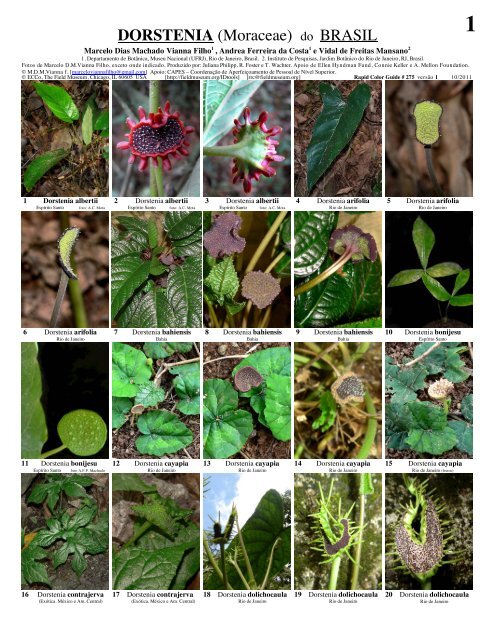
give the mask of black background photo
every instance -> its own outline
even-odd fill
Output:
[[[413,223],[419,215],[435,234],[435,242],[428,261],[428,267],[444,262],[456,262],[464,269],[471,269],[471,277],[465,286],[457,293],[460,295],[473,292],[473,212],[446,212],[432,213],[386,212],[385,217],[385,268],[386,284],[400,271],[421,267],[412,236]],[[412,327],[442,327],[473,326],[473,306],[461,307],[449,307],[447,324],[440,323],[439,304],[443,314],[447,303],[438,301],[428,292],[421,279],[414,283],[385,289],[385,326],[401,328]],[[456,275],[437,279],[447,290],[452,293]]]

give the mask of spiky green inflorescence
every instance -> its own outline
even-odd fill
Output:
[[[233,505],[226,525],[224,530],[222,531],[220,520],[220,514],[218,522],[214,522],[213,531],[213,536],[211,541],[216,544],[227,544],[232,534],[235,522],[237,515],[237,508]]]
[[[76,227],[68,227],[63,231],[58,240],[58,253],[60,265],[69,278],[73,279],[77,279],[77,274],[73,271],[70,260],[73,247],[80,233],[80,229]]]
[[[354,502],[346,512],[342,514],[341,500],[338,498],[337,509],[332,503],[333,478],[326,498],[320,483],[318,483],[320,495],[318,502],[319,510],[310,516],[316,521],[312,529],[315,533],[315,537],[312,549],[321,553],[323,559],[320,564],[330,563],[345,554],[353,562],[355,562],[349,551],[356,541],[360,528],[354,525],[349,517],[354,507]]]
[[[413,497],[408,504],[402,507],[404,512],[394,532],[394,537],[389,555],[393,556],[396,563],[394,568],[408,573],[420,582],[423,589],[431,589],[431,580],[443,565],[455,563],[454,552],[448,548],[448,543],[451,537],[447,530],[449,522],[442,517],[445,507],[442,500],[434,496],[434,491],[428,491],[428,480],[421,482],[405,477],[406,488]]]

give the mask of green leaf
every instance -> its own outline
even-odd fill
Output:
[[[174,453],[188,446],[193,440],[193,435],[189,428],[178,419],[176,415],[168,411],[162,410],[154,410],[140,416],[136,422],[140,432],[144,434],[136,439],[136,447],[140,453],[158,456]]]
[[[450,305],[460,307],[469,306],[473,306],[473,294],[464,294],[462,295],[456,295],[450,298]]]
[[[414,222],[412,234],[415,247],[423,269],[427,268],[429,257],[432,249],[435,243],[435,236],[433,231],[423,220],[419,215]]]
[[[129,216],[119,216],[116,220],[119,226],[117,230],[113,225],[111,230],[117,233],[117,240],[112,239],[111,247],[112,253],[112,259],[120,257],[124,255],[133,255],[140,254],[148,245],[148,225],[147,220]]]
[[[137,392],[134,400],[134,404],[141,404],[145,407],[153,407],[164,401],[165,397],[165,392],[163,388],[155,385],[152,381],[147,383],[140,385]]]
[[[401,286],[413,283],[419,280],[423,274],[423,270],[419,269],[407,269],[399,272],[392,277],[387,286],[388,287],[392,287]]]
[[[170,537],[175,536],[178,526],[174,518],[174,515],[169,504],[157,498],[144,504],[134,505],[132,508],[135,513],[163,531]]]
[[[243,310],[246,305],[246,301],[240,302],[232,302],[228,300],[225,300],[224,304],[226,310],[228,314],[232,316],[238,313]]]
[[[158,243],[158,230],[154,219],[148,219],[148,241],[149,247],[153,249],[157,247]]]
[[[449,293],[438,280],[434,279],[425,272],[422,275],[422,279],[423,283],[428,290],[432,295],[435,299],[442,301],[447,301],[451,297]]]
[[[419,453],[426,452],[437,456],[450,450],[455,446],[457,439],[454,430],[447,426],[447,417],[442,407],[429,402],[423,402],[413,401],[396,408],[396,414],[391,417],[396,421],[391,426],[393,432],[401,431],[407,431],[408,435],[405,441],[412,449]]]
[[[269,574],[270,578],[276,576],[291,560],[291,527],[284,527],[284,510],[282,496],[276,491],[272,489],[264,494],[251,517],[247,521],[242,528],[242,535],[246,551],[249,558],[257,585],[262,585],[268,568],[270,556],[273,550],[273,560]],[[237,551],[237,561],[243,574],[247,575],[244,556],[240,549],[239,535],[236,535],[226,551],[226,559],[233,558]],[[227,561],[227,571],[228,581],[234,589],[243,589],[244,587],[235,568]],[[216,574],[212,573],[208,578],[205,585],[205,589],[222,589],[222,582]]]
[[[329,327],[340,321],[345,319],[347,311],[351,303],[353,296],[354,266],[348,261],[342,269],[342,275],[335,273],[318,285],[296,297],[294,314],[296,328],[310,328]],[[333,263],[329,256],[318,270],[319,274]]]
[[[303,277],[308,276],[317,271],[323,262],[329,251],[329,243],[330,235],[337,226],[338,218],[338,213],[330,212],[300,211],[294,213],[295,219],[295,226],[294,233],[295,241],[294,264],[294,274],[298,277]]]
[[[442,344],[437,347],[421,360],[417,365],[413,365],[412,369],[416,369],[418,366],[426,369],[429,375],[435,375],[443,371],[445,364],[446,354],[446,350]],[[415,348],[412,360],[421,356],[436,343],[428,342],[418,344]],[[411,359],[405,359],[404,364],[411,360]]]
[[[112,395],[118,397],[125,397],[134,398],[139,389],[139,386],[148,382],[152,374],[152,369],[150,364],[144,353],[128,345],[120,343],[113,343],[112,348]]]
[[[466,269],[459,272],[457,276],[454,285],[453,291],[453,295],[457,294],[459,290],[463,288],[466,285],[470,278],[470,269]]]
[[[448,276],[453,275],[458,273],[462,270],[461,266],[456,263],[450,262],[444,262],[430,267],[426,270],[429,275],[436,278]]]
[[[417,367],[401,368],[397,365],[392,364],[392,359],[388,356],[386,358],[386,379],[385,377],[386,393],[392,394],[391,403],[400,405],[417,400],[416,392],[426,387],[425,381],[428,371],[418,363]]]
[[[324,433],[333,426],[337,413],[337,405],[330,391],[324,391],[319,400],[320,415],[312,424],[312,429],[315,430],[319,429],[323,433]]]
[[[358,320],[379,315],[381,311],[382,293],[381,283],[382,269],[381,261],[379,257],[373,262],[367,260],[351,265],[353,273],[353,279],[352,294],[349,306],[346,312],[346,319],[353,320]]]
[[[177,267],[169,274],[165,298],[161,307],[157,309],[158,327],[189,328],[201,327],[201,306],[202,302],[201,279],[202,268],[200,258],[187,257],[183,265]]]
[[[201,212],[169,212],[165,214],[163,221],[164,228],[173,246],[173,253],[177,256],[201,256],[202,246],[202,216]]]
[[[88,99],[88,100],[85,106],[81,126],[81,130],[83,141],[86,145],[90,144],[92,139],[93,130],[94,104],[94,98],[92,97]]]
[[[334,325],[337,327],[340,328],[382,328],[382,317],[371,317],[367,319],[360,321],[341,324]]]
[[[23,183],[27,191],[30,192],[37,182],[53,167],[63,159],[69,155],[69,150],[63,149],[57,149],[57,150],[47,152],[37,157],[29,163],[24,174]]]
[[[180,343],[170,342],[165,343],[157,342],[153,342],[151,343],[144,343],[143,347],[144,353],[150,358],[155,359],[167,358],[176,353],[187,353],[193,349],[193,342],[178,342]]]
[[[79,112],[71,97],[63,87],[34,81],[33,85],[36,92],[50,111],[59,119],[67,123],[71,123],[79,118]]]
[[[210,290],[219,305],[223,306],[226,298],[233,299],[237,292],[239,287],[239,280],[233,262],[233,256],[227,256],[213,266],[208,276],[205,278],[204,283]]]
[[[418,453],[428,453],[434,455],[440,455],[454,448],[457,443],[457,435],[454,429],[450,427],[446,427],[440,431],[435,430],[413,429],[410,431],[406,441],[409,446]]]
[[[87,562],[83,555],[76,548],[73,559],[72,558],[71,566],[74,571],[79,578],[87,567]]]
[[[292,422],[291,405],[291,377],[273,374],[266,379],[266,388],[264,417],[267,425],[276,439],[283,441],[288,441],[291,437],[291,426]]]
[[[42,389],[42,381],[39,363],[37,358],[38,352],[37,342],[22,342],[21,347],[21,458],[39,458],[43,447],[48,437],[45,414],[41,403]]]
[[[224,135],[231,131],[234,119],[238,117],[248,103],[251,96],[262,84],[263,80],[225,80],[206,80],[203,84],[203,146],[215,146]]]
[[[38,561],[48,558],[48,553],[38,545],[35,537],[28,546],[22,549],[21,554],[21,564],[22,578],[20,582],[30,584],[37,583],[50,585],[51,583],[45,565]]]
[[[253,430],[252,415],[246,411],[238,409],[238,394],[228,380],[211,379],[204,382],[203,427],[204,458],[227,458],[240,450]]]
[[[461,404],[461,408],[463,416],[472,424],[473,422],[473,394],[468,394],[470,395],[465,396]]]
[[[157,490],[155,485],[148,484],[142,480],[138,474],[134,473],[117,473],[112,476],[112,491],[132,492],[131,491],[145,494],[150,493],[156,493]]]
[[[467,368],[464,362],[460,357],[458,352],[463,349],[461,348],[451,348],[445,350],[445,368],[444,377],[453,383],[457,383],[465,381],[471,376],[471,372]],[[450,343],[446,343],[446,346]]]
[[[173,381],[173,385],[179,398],[177,409],[186,415],[199,415],[200,411],[200,362],[195,362],[171,368],[170,373],[175,376]]]
[[[169,588],[175,576],[185,551],[185,545],[179,545],[175,547],[170,547],[156,551],[150,551],[139,548],[126,548],[113,555],[113,589],[139,589],[164,590]]]
[[[127,398],[112,397],[112,429],[117,429],[121,427],[126,422],[127,418],[127,414],[129,413],[133,403]]]
[[[321,83],[319,89],[323,104],[322,110],[314,126],[310,143],[307,150],[307,163],[308,173],[307,177],[308,193],[312,190],[317,181],[332,164],[341,151],[349,144],[363,116],[364,111],[370,100],[371,92],[370,86],[364,83],[358,84],[350,94],[346,103],[343,99],[338,88],[329,84]]]
[[[86,457],[94,455],[102,449],[107,439],[107,427],[104,420],[94,411],[80,409],[66,413],[57,424],[57,431],[61,441],[73,454],[82,457]]]
[[[464,421],[460,420],[452,420],[448,422],[449,427],[452,428],[456,435],[457,441],[456,448],[461,451],[467,453],[471,456],[473,455],[473,426]]]
[[[93,126],[93,131],[99,131],[109,129],[109,111],[110,110],[106,109],[101,111],[95,120]]]
[[[148,277],[150,272],[151,261],[145,260],[143,261],[139,254],[129,254],[116,259],[112,259],[112,280],[111,284],[112,294],[112,318],[114,318],[135,292],[145,281]]]

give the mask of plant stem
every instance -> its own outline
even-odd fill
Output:
[[[428,356],[432,351],[441,346],[442,343],[435,343],[422,354],[418,357],[411,361],[401,366],[406,367],[410,367],[419,362]]]
[[[345,265],[345,264],[350,258],[353,252],[346,250],[342,256],[321,273],[302,285],[301,285],[294,290],[294,295],[297,296],[311,289],[325,281],[329,277]]]
[[[437,196],[445,196],[437,180],[433,163],[432,154],[432,150],[431,145],[425,145],[424,147],[428,172]]]
[[[282,223],[288,212],[286,211],[281,211],[278,215],[274,222],[269,229],[253,255],[247,266],[245,270],[245,274],[253,270],[264,251]]]
[[[274,543],[271,550],[269,561],[265,575],[264,579],[260,588],[265,589],[269,579],[273,561],[275,549],[279,541],[279,538],[277,538]]]
[[[376,410],[372,399],[369,393],[365,392],[365,402],[366,410],[369,415],[368,420],[367,430],[359,451],[355,458],[359,459],[366,459],[369,455],[374,442],[377,428]]]
[[[65,449],[66,449],[66,445],[62,445],[58,447],[51,450],[40,455],[40,459],[44,459],[49,457]]]
[[[222,146],[203,147],[203,155],[207,156],[218,157],[242,157],[241,151],[245,148],[249,146],[251,142],[247,136],[243,141],[234,144]]]
[[[340,566],[342,557],[339,554],[332,563],[332,567],[328,589],[331,590],[337,590],[337,585]]]
[[[247,590],[251,590],[251,588],[244,575],[243,574],[241,569],[235,559],[236,558],[230,558],[229,561],[232,564],[236,570],[244,586]]]
[[[212,553],[207,540],[205,533],[203,531],[203,547],[207,555],[209,561],[213,569],[219,578],[223,581],[223,575]],[[233,589],[229,584],[227,589]]]
[[[248,580],[250,584],[252,589],[256,589],[256,582],[250,561],[244,542],[242,534],[242,530],[239,525],[238,521],[238,517],[236,515],[236,525],[238,533],[238,537],[239,541],[244,557],[247,571],[248,575]]]
[[[360,499],[359,533],[356,548],[356,552],[354,558],[355,561],[353,567],[351,582],[351,589],[356,589],[358,584],[362,546],[364,524],[365,514],[365,503],[366,499],[365,494],[361,494]]]
[[[154,167],[152,162],[150,166],[150,196],[154,197],[159,196],[163,196],[164,192],[163,185],[163,170],[161,162],[161,158],[158,167]],[[160,105],[160,81],[156,80],[149,80],[149,109],[151,113],[155,113],[158,109]]]
[[[64,296],[66,291],[69,278],[67,274],[62,270],[61,275],[60,281],[56,297],[55,303],[49,325],[49,328],[53,328],[57,326],[58,321]]]
[[[210,316],[211,323],[213,328],[220,328],[220,325],[217,317],[213,307],[211,303],[207,302],[208,311]]]
[[[79,328],[84,328],[88,326],[88,321],[82,293],[79,282],[79,280],[69,279],[68,288],[69,286],[69,294],[76,327]],[[60,212],[60,226],[62,231],[71,226],[69,214],[68,212]],[[73,271],[76,271],[76,266],[74,253],[72,253],[70,258]]]
[[[122,547],[123,549],[127,548],[131,546],[149,529],[154,525],[150,522],[145,522]]]
[[[269,265],[264,271],[266,273],[270,273],[272,270],[280,261],[286,254],[286,250],[283,250],[275,257]]]
[[[221,569],[223,577],[223,585],[225,589],[228,589],[228,582],[226,566],[225,555],[225,543],[221,541],[220,545],[221,555]]]

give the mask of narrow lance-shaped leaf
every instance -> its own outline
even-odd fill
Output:
[[[371,88],[366,84],[359,84],[350,94],[346,103],[343,99],[337,87],[322,83],[319,88],[323,104],[323,109],[315,124],[312,134],[312,138],[307,151],[307,159],[308,175],[307,180],[309,193],[318,180],[331,165],[339,154],[349,143],[362,119],[363,113],[369,101],[371,94]]]
[[[54,151],[50,151],[35,158],[28,166],[24,174],[23,183],[27,191],[30,192],[37,182],[52,168],[68,155],[69,151],[65,149],[58,149]]]
[[[61,86],[38,82],[34,82],[33,85],[36,92],[41,98],[50,111],[59,119],[67,123],[71,123],[79,118],[79,112],[71,97],[65,89]]]
[[[431,251],[435,243],[435,235],[433,231],[423,220],[419,215],[414,222],[412,235],[415,247],[423,269],[426,269]]]

